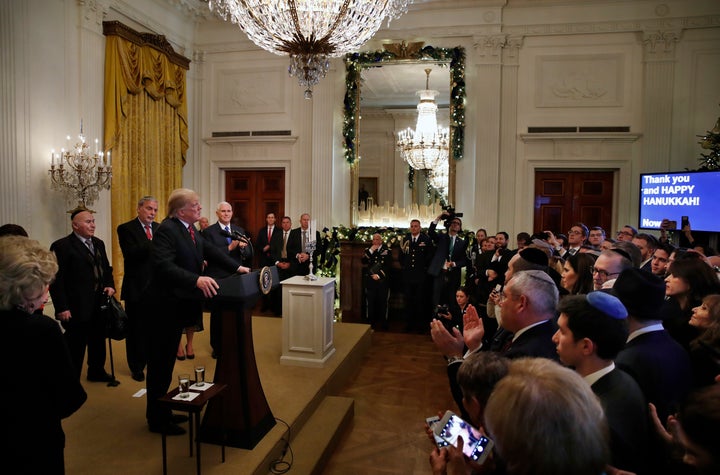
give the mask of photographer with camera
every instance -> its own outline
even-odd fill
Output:
[[[461,284],[461,269],[467,265],[467,242],[459,235],[462,225],[461,217],[463,213],[456,213],[454,208],[447,206],[443,211],[429,226],[428,234],[437,248],[428,269],[428,273],[433,277],[432,307],[436,309],[439,304],[445,304],[453,308],[457,306],[455,299],[455,293]],[[440,219],[444,219],[444,223],[447,233],[439,233],[435,230]]]

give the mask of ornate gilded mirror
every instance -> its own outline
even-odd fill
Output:
[[[344,103],[345,114],[343,127],[345,158],[351,168],[351,222],[355,226],[376,225],[405,227],[414,215],[422,210],[426,214],[439,213],[440,206],[454,203],[455,162],[463,157],[465,89],[464,74],[464,48],[437,48],[420,43],[384,45],[384,50],[346,55],[346,93]],[[429,100],[418,95],[434,91],[432,100],[437,106],[436,119],[440,128],[447,128],[447,137],[437,139],[437,143],[443,142],[445,157],[444,166],[428,170],[411,166],[405,160],[408,146],[402,153],[398,133],[409,128],[411,134],[418,130],[418,104]],[[371,206],[377,211],[371,217]]]

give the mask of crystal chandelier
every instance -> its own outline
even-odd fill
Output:
[[[406,12],[411,0],[209,0],[209,8],[222,18],[238,25],[256,45],[272,53],[290,56],[289,75],[297,78],[300,85],[305,88],[305,99],[312,99],[312,87],[325,76],[329,68],[329,57],[338,57],[357,50],[375,34],[385,18],[397,18]]]
[[[397,146],[403,159],[413,168],[417,170],[436,170],[448,164],[449,150],[449,129],[438,127],[436,114],[437,106],[435,101],[438,91],[429,89],[429,76],[432,69],[425,69],[426,77],[426,89],[418,91],[417,95],[421,98],[417,107],[418,115],[416,127],[414,131],[410,128],[399,132]]]
[[[80,133],[76,144],[67,150],[63,148],[59,154],[52,150],[51,155],[51,166],[49,173],[51,180],[52,189],[66,193],[69,199],[78,199],[78,206],[85,207],[92,204],[98,199],[100,189],[110,189],[112,176],[111,157],[109,150],[106,154],[98,150],[98,140],[95,138],[95,150],[92,156],[89,152],[81,121]],[[67,139],[69,145],[71,138],[68,134]]]

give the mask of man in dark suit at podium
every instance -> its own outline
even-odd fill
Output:
[[[124,276],[122,285],[121,296],[125,303],[125,309],[128,316],[128,334],[126,338],[126,352],[128,364],[133,379],[137,381],[145,381],[144,371],[147,361],[147,349],[148,339],[147,328],[148,322],[153,316],[150,312],[152,297],[148,290],[152,273],[152,237],[159,224],[154,221],[156,215],[158,211],[158,200],[151,196],[145,196],[139,200],[137,208],[137,216],[131,220],[118,226],[117,231],[118,238],[124,261]]]
[[[233,209],[230,203],[223,201],[217,204],[216,213],[218,219],[216,223],[207,227],[203,232],[203,236],[208,242],[222,250],[239,265],[252,267],[253,248],[249,238],[247,238],[244,229],[231,223],[233,216]],[[215,359],[220,353],[222,337],[222,320],[220,310],[214,307],[211,302],[210,307],[210,342],[212,349],[212,355]],[[207,274],[217,278],[225,277],[232,272],[226,272],[214,264],[208,264]]]
[[[219,248],[208,243],[195,228],[194,223],[200,219],[202,210],[197,193],[192,190],[181,188],[173,191],[168,200],[168,216],[160,225],[154,235],[153,274],[150,288],[153,295],[153,318],[150,325],[150,339],[147,372],[147,404],[146,415],[150,431],[177,436],[186,432],[176,424],[187,419],[182,416],[173,416],[170,410],[162,407],[157,400],[165,395],[171,385],[176,354],[183,328],[195,321],[202,312],[204,299],[215,297],[219,285],[213,278],[204,274],[204,261],[209,262],[228,273],[250,273],[249,267],[240,266]]]

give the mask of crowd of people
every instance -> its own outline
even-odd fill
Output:
[[[437,349],[446,358],[448,385],[460,416],[494,441],[493,453],[480,465],[463,456],[461,446],[434,447],[429,460],[434,473],[562,474],[685,473],[689,465],[702,473],[717,473],[720,418],[720,285],[716,258],[708,246],[697,246],[689,226],[680,233],[680,248],[673,245],[665,227],[658,238],[625,225],[612,240],[601,227],[575,222],[565,234],[547,230],[516,235],[517,249],[509,250],[510,237],[505,231],[490,235],[482,228],[469,240],[462,232],[462,218],[446,209],[423,232],[420,221],[414,219],[397,249],[391,249],[376,232],[362,257],[366,318],[373,327],[388,326],[389,277],[395,263],[402,270],[406,331],[429,333]],[[147,382],[146,418],[150,431],[179,436],[187,419],[156,403],[170,388],[175,361],[194,358],[193,333],[203,330],[202,313],[210,311],[210,341],[214,358],[221,354],[222,314],[214,302],[222,277],[250,272],[254,258],[263,266],[276,266],[281,280],[311,272],[312,242],[320,243],[320,234],[310,227],[310,214],[301,214],[299,227],[293,228],[291,217],[266,213],[266,224],[253,238],[233,221],[233,206],[224,200],[216,206],[217,223],[203,222],[199,195],[184,187],[170,193],[167,218],[157,223],[158,199],[147,195],[137,202],[137,216],[116,228],[125,267],[121,296],[128,315],[127,362],[134,380]],[[43,427],[49,453],[48,474],[62,465],[63,437],[60,420],[76,411],[87,398],[80,381],[85,360],[89,382],[110,382],[115,378],[106,372],[104,305],[116,290],[104,242],[95,236],[94,212],[80,206],[70,214],[72,232],[44,249],[16,224],[0,227],[2,250],[0,273],[0,310],[15,329],[17,344],[38,346],[37,356],[53,351],[53,386],[64,390],[37,418],[37,427]],[[282,315],[282,297],[275,289],[262,301],[263,309]],[[56,322],[41,315],[48,294],[52,296]],[[34,357],[25,361],[28,375],[40,372],[32,365],[49,364]],[[15,440],[31,447],[35,431]],[[42,403],[27,400],[28,412]]]
[[[508,252],[506,233],[496,234],[492,250],[485,230],[478,230],[476,242],[470,244],[464,283],[456,285],[457,301],[439,301],[460,310],[433,314],[429,327],[435,346],[447,361],[448,384],[459,414],[495,442],[493,455],[480,466],[462,454],[462,447],[434,447],[429,459],[434,474],[496,473],[501,474],[608,474],[717,473],[720,469],[720,383],[720,270],[710,247],[673,247],[664,229],[659,239],[625,225],[611,241],[602,228],[575,223],[565,235],[548,231],[517,235],[518,249]],[[692,246],[692,230],[684,229],[682,243]],[[436,280],[431,274],[426,283],[429,292]],[[434,252],[447,256],[445,247],[437,246]]]

